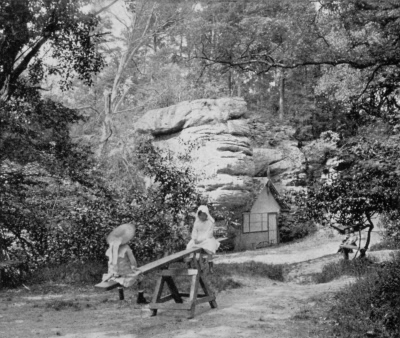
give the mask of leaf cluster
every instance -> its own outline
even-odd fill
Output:
[[[17,1],[5,0],[0,3],[0,92],[3,98],[9,98],[14,95],[18,89],[38,87],[46,74],[56,74],[60,76],[60,83],[65,89],[69,86],[72,74],[76,74],[87,84],[92,84],[91,74],[100,70],[104,65],[103,60],[96,50],[96,43],[101,36],[95,31],[99,18],[93,14],[83,12],[81,8],[91,2],[86,0],[73,1],[69,0],[51,0]],[[26,78],[25,82],[20,81],[22,77]]]

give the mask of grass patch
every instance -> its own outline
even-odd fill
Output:
[[[371,246],[369,250],[370,251],[393,250],[399,250],[400,248],[400,242],[388,239],[384,239],[384,240]]]
[[[245,263],[239,263],[227,264],[223,263],[214,265],[214,273],[206,276],[212,290],[220,292],[226,290],[239,288],[244,285],[233,278],[236,276],[260,277],[267,278],[278,281],[284,281],[283,270],[284,265],[265,264],[256,262],[247,262]],[[153,290],[158,277],[156,272],[146,275],[143,284],[145,289],[149,292]],[[182,277],[175,278],[179,289],[188,291],[190,288],[190,278]],[[185,266],[180,263],[175,263],[172,268],[184,268]]]
[[[310,309],[304,308],[299,311],[293,316],[292,317],[293,320],[300,320],[298,321],[307,320],[311,320],[309,319],[313,318],[312,311]]]
[[[107,266],[101,262],[92,261],[87,263],[78,262],[74,262],[58,265],[51,265],[40,268],[34,272],[32,274],[29,279],[29,284],[33,285],[36,284],[42,284],[46,283],[53,284],[90,284],[97,283],[102,279],[102,274],[106,272]]]
[[[368,331],[372,337],[391,338],[396,338],[400,337],[400,272],[400,254],[394,261],[388,262],[382,267],[378,266],[349,286],[346,287],[336,295],[334,303],[329,315],[334,324],[331,328],[333,335],[337,337],[357,338],[366,337]]]
[[[215,290],[219,292],[226,290],[233,289],[242,288],[243,284],[229,277],[228,278],[222,277],[224,278],[214,278],[212,276],[210,282],[212,290]]]
[[[338,262],[329,263],[323,267],[322,272],[313,275],[313,282],[318,283],[327,283],[342,276],[351,276],[360,277],[364,275],[373,269],[372,265],[370,260],[362,259],[357,259],[353,260],[341,260]]]
[[[53,301],[46,302],[44,306],[47,309],[56,310],[54,311],[69,310],[71,309],[77,311],[81,310],[81,306],[80,306],[79,302],[72,300],[51,300]]]
[[[83,292],[93,291],[93,286],[101,281],[102,275],[107,271],[107,267],[100,263],[96,262],[86,263],[88,264],[73,263],[51,267],[49,266],[35,272],[35,276],[30,281],[29,285],[31,292],[39,294],[46,294],[50,293],[59,294],[76,291],[77,286]],[[214,264],[214,273],[207,276],[208,283],[213,291],[220,292],[226,290],[239,288],[244,285],[235,279],[235,276],[258,277],[267,278],[278,281],[284,281],[283,272],[284,265],[265,264],[256,262],[245,262],[247,263],[219,264]],[[151,294],[155,287],[158,277],[158,272],[156,271],[145,275],[143,282],[143,286],[147,294]],[[46,307],[58,310],[69,308],[76,308],[71,301],[51,301]],[[186,277],[176,277],[176,282],[179,289],[183,292],[188,292],[190,288],[191,279]],[[185,268],[184,263],[174,263],[170,268]],[[130,289],[135,292],[136,286],[134,286]]]
[[[216,273],[220,274],[224,276],[232,276],[236,275],[241,276],[256,277],[260,277],[267,278],[278,281],[284,281],[284,264],[266,264],[258,262],[250,261],[251,262],[226,264],[226,263],[217,264],[215,269]]]

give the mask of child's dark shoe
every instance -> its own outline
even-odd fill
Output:
[[[209,262],[209,272],[210,274],[214,274],[214,266],[213,262]]]
[[[137,304],[149,304],[149,300],[148,302],[144,296],[143,292],[139,292],[137,298]]]

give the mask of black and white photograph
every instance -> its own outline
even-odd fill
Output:
[[[0,0],[0,338],[400,338],[400,0]]]

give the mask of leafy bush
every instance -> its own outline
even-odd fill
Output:
[[[378,268],[359,279],[353,284],[347,287],[337,295],[335,304],[332,309],[330,316],[337,324],[332,329],[334,334],[338,337],[348,337],[352,338],[365,337],[367,332],[375,333],[375,336],[385,338],[396,338],[400,336],[400,276],[400,255],[393,261],[387,262],[383,268]]]
[[[290,206],[290,213],[284,214],[286,213],[281,214],[279,222],[280,224],[279,230],[280,238],[281,243],[288,242],[305,237],[306,236],[313,233],[317,230],[315,223],[309,219],[307,205],[307,192],[304,190],[300,190],[298,191],[288,191],[282,196],[283,200],[286,204]]]
[[[317,229],[314,223],[312,222],[299,223],[289,217],[281,216],[280,236],[280,240],[282,243],[289,242],[294,240],[303,238],[315,232]]]
[[[385,231],[385,238],[388,243],[392,243],[394,246],[397,241],[397,246],[399,246],[400,244],[400,223],[399,218],[400,214],[399,210],[393,210],[389,212],[387,212],[382,214],[381,219],[382,224],[384,225]]]
[[[200,203],[201,197],[196,188],[196,177],[190,165],[191,157],[188,151],[178,154],[174,154],[155,148],[149,138],[142,138],[137,140],[136,159],[141,172],[152,179],[153,183],[145,192],[136,195],[136,204],[132,216],[137,225],[136,236],[131,244],[134,251],[141,261],[148,261],[165,254],[181,250],[186,246],[189,236],[189,217]]]
[[[186,163],[155,149],[149,139],[139,140],[136,159],[140,169],[154,180],[154,184],[145,192],[137,189],[123,190],[126,195],[121,196],[116,188],[108,186],[104,181],[100,171],[91,167],[79,173],[79,178],[84,184],[66,178],[42,176],[47,173],[42,169],[34,166],[29,169],[34,176],[32,184],[19,184],[13,195],[2,200],[4,226],[0,234],[8,252],[15,258],[20,258],[27,262],[28,269],[32,271],[39,268],[53,265],[82,264],[92,261],[104,262],[107,245],[105,237],[115,227],[125,222],[134,221],[137,227],[136,237],[130,244],[140,262],[153,260],[168,251],[172,252],[182,249],[188,241],[189,233],[186,216],[199,204],[199,197],[195,188],[194,177]],[[5,169],[9,171],[14,167],[10,165]],[[21,277],[15,274],[14,279]]]

